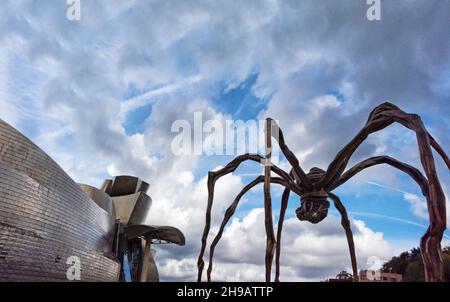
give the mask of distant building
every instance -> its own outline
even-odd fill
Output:
[[[359,282],[402,282],[402,275],[393,273],[386,273],[378,271],[363,270],[359,272]],[[353,275],[345,271],[341,271],[341,272],[337,274],[335,278],[331,278],[324,281],[326,282],[353,282]]]
[[[362,282],[402,282],[403,278],[401,274],[391,273],[387,273],[379,271],[375,271],[362,270],[359,274],[359,281]]]

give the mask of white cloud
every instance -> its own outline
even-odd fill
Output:
[[[403,198],[410,203],[411,211],[418,217],[422,219],[427,219],[429,218],[426,201],[418,197],[417,195],[409,193],[404,193]]]

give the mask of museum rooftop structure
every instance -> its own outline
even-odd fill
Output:
[[[0,120],[0,281],[104,281],[108,282],[123,281],[159,281],[158,274],[151,245],[163,242],[184,245],[186,240],[180,230],[172,227],[147,225],[146,220],[152,203],[151,199],[146,193],[150,185],[136,177],[128,176],[119,176],[105,181],[100,189],[76,183],[46,154],[28,139],[2,120]]]

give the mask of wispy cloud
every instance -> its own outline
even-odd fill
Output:
[[[371,181],[368,181],[367,183],[374,186],[393,191],[403,194],[403,199],[409,203],[411,212],[416,216],[421,219],[425,219],[425,220],[429,218],[426,200],[425,199],[420,197],[415,194],[396,188],[386,185]]]
[[[415,226],[419,227],[423,229],[427,229],[428,226],[424,224],[419,223],[409,220],[398,217],[391,216],[377,213],[364,212],[356,211],[349,211],[350,214],[363,217],[373,218],[384,219]]]
[[[128,112],[135,110],[144,106],[152,104],[160,98],[164,96],[169,96],[189,86],[199,82],[203,79],[201,75],[196,75],[183,80],[177,83],[165,85],[165,86],[155,89],[126,100],[120,104],[120,112],[119,116],[124,118]]]

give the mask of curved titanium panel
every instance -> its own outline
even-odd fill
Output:
[[[100,206],[103,209],[113,217],[116,217],[112,200],[110,196],[104,192],[96,188],[89,185],[83,184],[79,184],[80,188],[84,191],[84,193]]]
[[[142,180],[137,177],[125,175],[120,176],[116,176],[111,180],[106,180],[102,186],[102,190],[112,197],[122,196],[129,195],[140,192],[146,193],[150,186],[148,183]]]
[[[81,281],[118,281],[120,266],[112,254],[112,242],[114,230],[114,218],[89,198],[69,176],[47,155],[29,140],[0,119],[0,281],[67,281],[66,273],[70,265],[65,264],[69,256],[78,256],[81,261]]]
[[[181,246],[185,245],[185,238],[182,232],[178,229],[174,227],[166,226],[161,226],[139,225],[131,225],[126,227],[127,234],[129,239],[132,239],[140,237],[149,238],[158,240],[162,240],[167,242],[176,244]]]
[[[116,218],[120,220],[121,223],[126,224],[141,224],[145,223],[147,217],[151,207],[152,203],[152,199],[146,194],[142,192],[139,192],[134,194],[124,196],[112,197],[113,202],[116,213]]]

